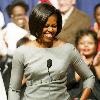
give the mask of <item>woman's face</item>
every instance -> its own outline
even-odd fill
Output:
[[[43,41],[46,42],[52,42],[54,39],[55,35],[57,31],[57,17],[55,15],[51,15],[48,19],[43,29],[42,38]]]
[[[20,27],[24,28],[23,27],[25,26],[26,22],[26,13],[24,8],[20,6],[17,6],[13,8],[11,17],[14,23]]]
[[[78,43],[78,46],[77,47],[80,53],[87,57],[89,56],[93,56],[94,55],[96,51],[96,47],[95,42],[92,36],[90,35],[83,35],[85,36],[81,37]]]
[[[100,25],[100,8],[99,6],[96,10],[95,14],[95,18],[98,24],[99,23]]]

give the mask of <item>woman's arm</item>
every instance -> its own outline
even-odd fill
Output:
[[[78,51],[74,48],[73,49],[71,54],[72,56],[72,63],[75,69],[75,70],[79,76],[80,76],[83,81],[84,79],[83,84],[83,92],[80,100],[87,100],[87,99],[90,94],[92,89],[93,89],[95,80],[95,77],[89,68],[86,64],[82,59]]]
[[[82,95],[80,99],[81,100],[87,100],[89,96],[91,93],[91,89],[89,88],[85,88],[83,91]]]
[[[22,84],[23,75],[24,71],[23,59],[23,55],[19,52],[21,51],[16,50],[16,52],[14,54],[12,63],[12,67],[11,76],[9,89],[8,96],[8,100],[20,100],[20,91]]]

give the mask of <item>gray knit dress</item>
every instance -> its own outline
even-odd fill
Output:
[[[87,87],[92,89],[94,85],[95,80],[94,76],[87,66],[83,61],[80,56],[80,55],[73,45],[67,43],[59,47],[47,48],[39,48],[31,46],[22,46],[17,49],[14,54],[12,64],[12,69],[10,83],[9,91],[9,95],[8,100],[20,100],[20,94],[21,82],[24,74],[27,79],[27,83],[26,81],[27,86],[24,95],[24,100],[70,100],[70,96],[68,92],[67,91],[66,85],[67,81],[67,69],[69,65],[69,64],[73,64],[74,67],[76,71],[84,80],[84,86],[83,88]],[[52,60],[52,65],[49,69],[49,73],[48,71],[47,64],[47,60],[50,59]]]

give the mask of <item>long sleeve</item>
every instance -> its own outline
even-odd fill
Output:
[[[73,48],[72,52],[71,56],[72,54],[72,63],[76,71],[81,77],[84,81],[83,84],[83,88],[87,88],[85,87],[93,89],[95,80],[95,77],[89,68],[81,58],[81,57],[78,51],[74,48]]]
[[[23,60],[23,56],[17,49],[16,52],[14,54],[12,63],[12,67],[11,76],[9,89],[8,100],[20,100],[20,93],[21,85],[23,84],[21,84],[23,76],[24,68]]]

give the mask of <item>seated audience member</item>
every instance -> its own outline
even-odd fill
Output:
[[[98,39],[98,51],[100,51],[100,3],[98,4],[94,7],[94,14],[95,22],[93,28],[93,30],[97,33]]]
[[[100,96],[99,94],[100,92],[100,63],[98,66],[94,66],[93,63],[94,57],[96,56],[97,52],[98,42],[97,35],[94,31],[88,30],[83,30],[79,31],[79,32],[76,37],[76,41],[75,42],[76,46],[80,53],[82,58],[86,63],[91,70],[94,74],[96,78],[96,79],[93,91],[92,92],[92,93],[89,98],[93,100],[99,100]],[[72,96],[73,97],[79,97],[82,91],[83,82],[82,81],[80,76],[75,72],[74,71],[74,70],[71,69],[71,67],[69,67],[68,81],[69,79],[70,81],[67,85],[67,87],[71,87],[69,88],[69,92]],[[70,75],[73,76],[71,78]],[[74,74],[73,73],[73,72],[75,73]],[[72,75],[70,74],[73,74],[73,75]]]

